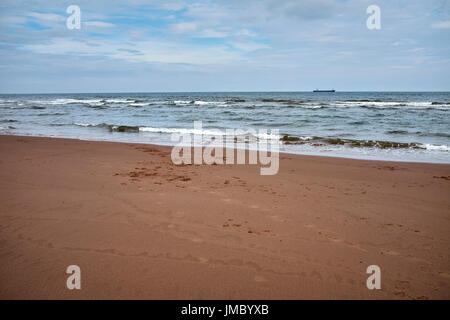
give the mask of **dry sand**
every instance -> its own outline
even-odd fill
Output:
[[[176,166],[171,164],[169,147],[132,144],[11,136],[0,136],[0,299],[56,298],[61,299],[137,298],[154,299],[297,299],[310,298],[405,299],[450,298],[450,196],[450,165],[383,162],[281,154],[280,172],[274,176],[260,176],[259,165],[200,165]],[[78,265],[81,269],[81,290],[67,290],[67,265]],[[373,264],[381,267],[381,290],[368,290],[366,268]]]

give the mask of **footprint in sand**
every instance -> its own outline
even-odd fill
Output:
[[[398,291],[393,294],[400,297],[406,297],[406,293],[402,291]]]

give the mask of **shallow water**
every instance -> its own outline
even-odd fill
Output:
[[[358,92],[315,93],[311,92],[273,93],[266,92],[234,93],[126,93],[104,94],[50,94],[0,95],[0,134],[13,134],[75,138],[93,140],[122,141],[171,145],[170,134],[174,132],[194,132],[194,121],[202,120],[205,132],[230,128],[239,129],[278,129],[282,138],[282,151],[305,154],[315,154],[370,159],[450,163],[450,93],[408,92],[372,92],[368,93]]]

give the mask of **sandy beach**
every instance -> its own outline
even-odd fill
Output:
[[[136,144],[13,136],[0,136],[0,299],[320,299],[450,299],[450,165],[371,161],[281,154],[279,173],[273,176],[260,176],[260,165],[175,165],[171,163],[169,147]],[[82,290],[68,290],[66,269],[70,264],[81,267]],[[381,290],[368,290],[366,269],[370,264],[381,267]]]

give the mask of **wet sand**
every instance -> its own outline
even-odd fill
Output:
[[[402,299],[450,299],[450,165],[370,161],[281,154],[279,174],[272,176],[260,176],[260,165],[175,165],[171,163],[169,147],[133,144],[12,136],[0,136],[0,299],[100,299],[111,298],[140,299]],[[81,267],[81,290],[67,290],[65,270],[70,264]],[[381,290],[368,290],[366,269],[370,264],[381,267]]]

